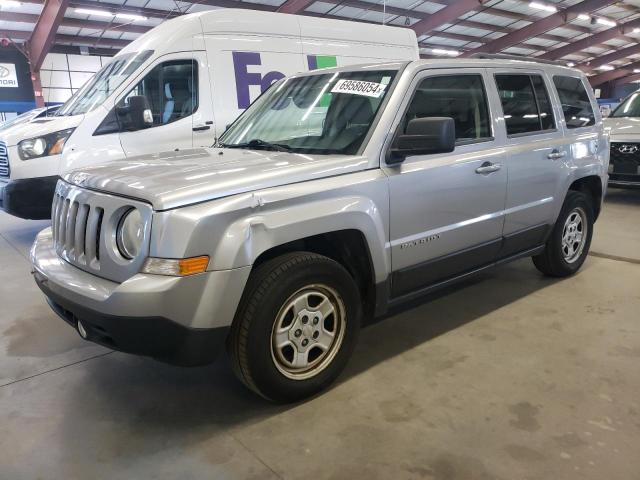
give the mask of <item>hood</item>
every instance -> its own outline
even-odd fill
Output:
[[[612,136],[640,135],[640,117],[611,117],[604,119],[604,123],[605,129],[610,129]]]
[[[67,116],[38,118],[12,126],[0,132],[0,140],[3,140],[10,147],[16,145],[23,140],[63,130],[77,127],[85,116],[78,115],[76,116]]]
[[[67,182],[89,189],[140,199],[151,203],[155,210],[166,210],[237,194],[278,186],[363,170],[369,165],[365,156],[347,156],[313,155],[279,152],[233,149],[198,148],[186,150],[133,157],[126,160],[88,167],[68,173],[64,177]]]

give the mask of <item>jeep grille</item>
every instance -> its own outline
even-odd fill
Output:
[[[139,272],[148,252],[148,240],[152,211],[150,205],[142,202],[86,190],[58,181],[52,207],[52,232],[54,246],[59,257],[81,269],[116,282],[122,282]],[[121,256],[115,244],[116,229],[123,214],[133,208],[140,210],[144,223],[145,237],[141,254],[136,258],[129,260]]]

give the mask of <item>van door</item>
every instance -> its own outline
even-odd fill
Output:
[[[454,69],[425,72],[414,79],[413,94],[400,119],[396,131],[404,131],[410,119],[424,117],[452,117],[455,121],[457,144],[453,153],[409,156],[399,166],[387,166],[383,168],[389,177],[390,199],[390,234],[392,258],[392,297],[402,296],[493,262],[500,251],[507,178],[503,138],[496,138],[492,120],[495,107],[495,90],[492,95],[493,104],[487,94],[487,77],[484,69],[466,69],[462,72]]]
[[[555,205],[559,200],[562,181],[567,177],[560,172],[566,167],[563,160],[568,154],[557,111],[552,108],[550,79],[541,71],[533,70],[491,70],[497,86],[502,109],[500,128],[506,129],[507,161],[509,180],[507,192],[505,226],[505,243],[501,256],[506,256],[542,245],[553,221]]]
[[[190,52],[181,54],[173,54],[161,57],[154,66],[150,67],[141,80],[124,96],[118,105],[126,105],[128,97],[136,95],[145,96],[149,103],[153,119],[153,125],[142,130],[122,132],[120,136],[121,145],[127,157],[169,150],[188,148],[195,146],[211,146],[214,142],[215,128],[211,100],[206,56],[204,52]]]

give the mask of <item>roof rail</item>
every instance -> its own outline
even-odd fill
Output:
[[[514,60],[540,63],[561,66],[567,66],[565,62],[559,61],[542,59],[535,57],[521,56],[517,55],[494,53],[488,53],[479,52],[471,54],[469,58],[486,59]]]

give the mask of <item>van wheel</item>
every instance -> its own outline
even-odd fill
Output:
[[[352,277],[340,264],[329,258],[312,253],[296,252],[272,259],[259,266],[251,275],[233,323],[228,341],[228,347],[235,373],[246,386],[267,399],[277,402],[292,402],[311,396],[327,387],[342,371],[354,347],[360,327],[361,311],[359,291]]]
[[[548,240],[544,251],[539,255],[533,257],[533,263],[543,274],[555,277],[564,277],[574,274],[584,262],[588,253],[592,237],[594,220],[593,208],[589,198],[583,193],[575,191],[569,191],[553,230]]]

